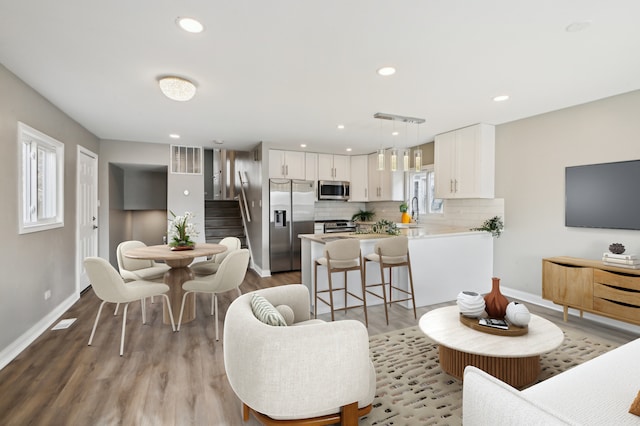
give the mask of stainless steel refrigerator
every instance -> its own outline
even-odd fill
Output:
[[[301,234],[314,234],[314,203],[315,199],[314,182],[309,181],[282,179],[270,179],[270,272],[277,272],[301,270],[301,242],[297,235]]]

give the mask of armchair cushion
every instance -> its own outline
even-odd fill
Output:
[[[294,323],[294,313],[290,306],[286,305],[279,305],[274,308],[282,315],[288,327]]]
[[[257,294],[253,294],[251,301],[251,308],[256,318],[266,324],[274,326],[287,326],[285,319],[275,307],[267,300],[263,297]]]

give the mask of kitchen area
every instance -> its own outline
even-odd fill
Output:
[[[460,289],[483,290],[491,276],[493,265],[493,240],[490,234],[470,230],[492,216],[504,217],[504,200],[493,198],[494,162],[494,126],[480,124],[436,136],[435,141],[410,148],[409,159],[421,158],[417,172],[413,163],[405,171],[402,159],[392,159],[394,149],[385,149],[382,154],[378,151],[362,155],[345,155],[268,149],[269,205],[269,254],[271,274],[292,270],[301,270],[302,280],[312,291],[312,260],[322,255],[322,245],[329,239],[346,236],[360,238],[363,254],[373,251],[375,236],[361,233],[366,224],[351,219],[361,211],[374,213],[368,225],[382,219],[395,223],[409,236],[414,276],[429,283],[423,290],[416,289],[417,304],[430,304],[454,299]],[[304,199],[306,204],[302,207],[294,202],[281,203],[282,194],[274,190],[276,183],[282,180],[292,182],[303,181],[306,188],[303,197],[284,196],[289,199]],[[402,213],[400,207],[405,202],[412,217],[411,223],[401,224]],[[415,177],[419,172],[424,183],[420,188]],[[450,291],[434,291],[434,285]],[[373,271],[367,275],[373,280],[377,272]],[[391,162],[397,162],[396,170],[391,170]],[[382,161],[387,167],[379,170]],[[430,192],[423,186],[431,184]],[[407,277],[397,276],[400,282]],[[477,175],[471,177],[470,170]]]

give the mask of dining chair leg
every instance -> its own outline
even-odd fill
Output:
[[[146,307],[145,298],[142,298],[141,301],[142,319],[142,323],[145,324],[146,324]]]
[[[217,296],[214,292],[213,297],[213,298],[215,306],[215,315],[214,319],[215,323],[215,329],[216,341],[219,341],[219,335],[218,316],[218,311]]]
[[[106,301],[103,301],[100,306],[94,322],[94,324],[90,337],[88,344],[88,346],[91,346],[92,342],[99,319],[102,309]]]
[[[211,305],[211,314],[209,315],[214,315],[214,308],[215,298],[215,294],[216,293],[212,294]]]
[[[119,303],[116,303],[116,308],[115,306],[114,314],[112,315],[116,316],[118,312],[119,308]]]
[[[181,321],[182,321],[183,313],[187,295],[193,292],[189,291],[188,291],[183,294],[183,295],[179,317],[177,328],[177,331],[180,331]]]
[[[128,303],[126,303],[124,307],[123,314],[122,332],[121,334],[120,355],[122,358],[123,354],[124,345],[125,333],[126,319],[128,307]]]
[[[176,330],[176,327],[173,314],[172,315],[172,310],[170,301],[169,297],[165,294],[161,295],[165,298],[166,304],[168,311],[172,327],[172,329],[175,333]]]

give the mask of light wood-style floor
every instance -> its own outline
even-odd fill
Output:
[[[162,307],[160,303],[148,304],[147,324],[142,326],[139,303],[132,304],[129,309],[124,357],[118,356],[122,316],[112,316],[113,310],[104,310],[91,348],[87,343],[100,300],[89,290],[62,318],[78,318],[69,329],[46,332],[0,372],[0,422],[4,425],[256,425],[255,419],[242,423],[240,403],[227,382],[223,362],[222,339],[216,342],[213,321],[209,315],[210,297],[201,295],[197,300],[197,319],[191,323],[183,325],[180,332],[172,333],[170,326],[162,324]],[[629,333],[572,317],[568,323],[562,323],[562,313],[529,306],[532,311],[568,328],[586,329],[604,338],[623,343],[638,337]],[[375,306],[368,309],[370,335],[417,325],[412,312],[397,305],[391,308],[389,327],[385,323],[383,306]],[[260,288],[300,282],[300,274],[296,272],[276,274],[270,278],[260,278],[250,270],[241,288],[244,293]],[[235,291],[220,296],[220,331],[226,309],[235,296]],[[346,314],[338,313],[336,319],[351,318],[363,321],[362,309],[353,309]],[[418,308],[418,318],[427,311],[443,305]],[[330,319],[327,313],[321,318]]]

